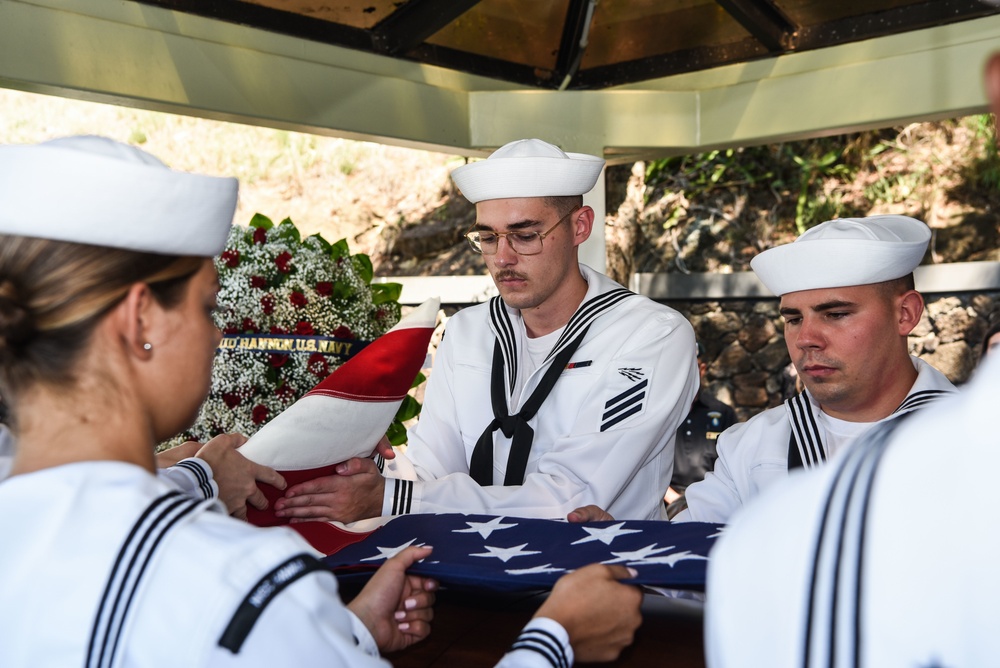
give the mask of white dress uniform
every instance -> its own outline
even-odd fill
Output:
[[[5,548],[0,551],[0,666],[171,667],[386,666],[367,628],[340,602],[336,578],[324,568],[306,542],[287,528],[260,529],[226,516],[219,502],[190,497],[137,466],[118,462],[82,462],[11,477],[0,484],[0,530]],[[549,619],[532,620],[499,665],[503,667],[567,666],[574,658],[564,629]]]
[[[457,512],[558,518],[583,505],[598,504],[620,519],[656,519],[662,517],[662,497],[672,475],[674,435],[699,387],[693,327],[677,311],[630,292],[603,275],[581,265],[581,271],[589,286],[582,305],[534,366],[521,315],[499,300],[460,311],[450,320],[435,361],[418,424],[410,431],[407,452],[386,463],[387,482],[382,514]],[[511,414],[521,411],[560,351],[583,331],[587,333],[564,367],[554,387],[528,423],[534,433],[522,483],[504,485],[512,440],[499,429],[493,435],[493,484],[480,485],[469,474],[476,443],[494,418],[490,394],[495,342],[499,341],[504,355],[505,404]]]
[[[292,531],[255,528],[226,516],[218,502],[193,499],[137,466],[115,462],[83,462],[12,477],[0,484],[0,531],[6,547],[0,553],[0,626],[4,631],[0,660],[2,666],[213,666],[336,665],[367,666],[384,665],[365,626],[339,602],[334,575],[321,569],[312,549]]]
[[[804,666],[937,667],[996,665],[1000,657],[997,608],[1000,597],[1000,509],[993,492],[1000,461],[1000,436],[988,426],[1000,393],[1000,359],[989,359],[963,390],[907,418],[887,423],[825,468],[791,475],[734,518],[709,560],[705,650],[711,668]]]
[[[717,448],[719,456],[714,468],[704,479],[689,486],[686,491],[687,508],[675,516],[673,521],[728,522],[731,516],[767,487],[787,477],[790,439],[794,431],[797,445],[801,448],[801,461],[806,468],[823,463],[829,457],[836,455],[842,448],[880,423],[850,423],[833,419],[824,414],[807,390],[783,405],[770,409],[728,429],[720,435]],[[954,392],[954,387],[943,374],[916,357],[910,357],[919,373],[905,400],[895,412],[880,422],[889,421],[920,407],[945,393]]]

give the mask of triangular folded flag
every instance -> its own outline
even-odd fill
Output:
[[[424,363],[440,304],[439,299],[430,299],[416,308],[391,329],[356,354],[301,398],[269,422],[239,449],[250,460],[277,469],[290,485],[334,473],[335,465],[350,458],[371,456],[377,442],[386,432],[399,407]],[[248,521],[259,526],[287,524],[287,520],[275,517],[272,510],[274,501],[282,496],[283,492],[265,484],[260,484],[270,504],[265,512],[248,507]]]
[[[573,523],[557,520],[462,514],[414,514],[397,517],[323,560],[340,578],[366,578],[386,560],[411,545],[431,545],[435,549],[429,557],[408,569],[409,573],[433,578],[447,586],[476,590],[507,591],[548,590],[564,574],[591,563],[620,564],[634,568],[638,576],[628,582],[658,589],[704,591],[709,553],[724,525],[694,522],[675,523],[660,521],[616,521]]]

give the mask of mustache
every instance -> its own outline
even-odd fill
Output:
[[[840,370],[842,366],[839,361],[829,358],[813,354],[811,355],[801,355],[794,363],[796,368],[800,373],[805,367],[818,365],[832,368]]]
[[[494,279],[498,281],[513,279],[518,280],[525,280],[526,276],[517,272],[510,270],[501,270],[494,275]]]

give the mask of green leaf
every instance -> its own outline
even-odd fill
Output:
[[[422,407],[420,403],[410,395],[406,395],[403,400],[396,414],[395,418],[401,422],[403,422],[415,418],[420,412]]]
[[[311,239],[315,239],[318,243],[323,252],[330,254],[332,251],[333,247],[321,234],[317,233],[307,237],[307,240]]]
[[[278,225],[278,238],[295,243],[301,243],[301,237],[300,233],[290,219],[287,218]]]
[[[332,243],[331,255],[332,259],[336,260],[342,257],[345,257],[350,255],[349,247],[346,239],[341,239],[333,244]]]
[[[826,154],[818,161],[817,165],[820,167],[825,167],[830,165],[838,159],[840,155],[838,151],[831,151]]]
[[[334,285],[334,289],[332,295],[333,299],[346,300],[355,295],[355,289],[345,282],[336,282]]]
[[[255,213],[250,222],[248,227],[257,228],[261,228],[265,230],[270,230],[274,225],[270,218],[259,213]]]
[[[426,376],[422,372],[418,372],[416,377],[411,385],[411,388],[416,388],[421,384],[426,381]]]
[[[372,262],[368,255],[364,254],[357,254],[351,257],[355,267],[363,281],[370,284],[374,275]]]
[[[384,303],[398,301],[401,295],[402,285],[398,283],[371,283],[372,300],[374,305],[378,305]]]
[[[391,444],[395,446],[401,445],[407,443],[407,434],[406,429],[402,424],[395,420],[394,420],[387,429],[386,436]]]

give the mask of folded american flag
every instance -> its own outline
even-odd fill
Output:
[[[371,572],[389,558],[411,545],[430,545],[434,547],[433,555],[409,569],[411,573],[434,578],[446,585],[506,592],[550,589],[561,575],[590,563],[621,564],[635,568],[639,575],[631,583],[670,589],[704,590],[708,552],[721,532],[722,525],[703,523],[673,523],[662,521],[615,521],[578,524],[555,520],[457,514],[416,514],[398,517],[370,533],[365,538],[326,557],[323,561],[340,576]]]

